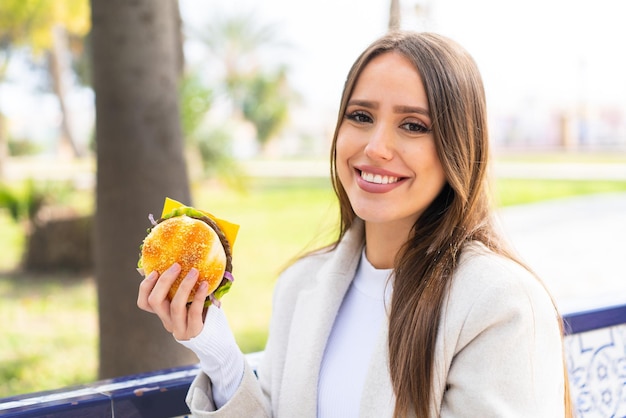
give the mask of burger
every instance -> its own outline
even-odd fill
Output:
[[[157,221],[150,215],[152,225],[142,243],[138,267],[141,274],[148,275],[155,270],[161,274],[175,263],[179,263],[181,267],[180,273],[169,290],[167,298],[171,301],[183,280],[192,267],[200,272],[196,283],[190,294],[187,303],[191,302],[202,281],[208,283],[208,296],[205,301],[205,308],[212,304],[219,306],[221,297],[229,291],[233,281],[231,245],[225,234],[215,220],[210,217],[204,212],[191,207],[180,206],[165,214]]]

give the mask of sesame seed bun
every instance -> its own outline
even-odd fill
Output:
[[[141,258],[140,263],[146,275],[156,271],[161,274],[177,261],[181,266],[181,272],[169,291],[168,298],[172,300],[181,282],[193,266],[199,270],[199,277],[189,297],[188,302],[192,301],[194,295],[202,281],[206,281],[208,285],[208,294],[212,294],[221,284],[226,270],[230,271],[230,250],[228,243],[216,224],[206,217],[199,219],[185,215],[181,215],[159,220],[144,239],[141,249]]]

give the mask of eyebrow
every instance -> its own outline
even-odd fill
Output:
[[[393,109],[395,113],[415,113],[424,115],[430,117],[430,114],[428,110],[424,108],[420,107],[410,106],[405,106],[401,105],[399,106],[394,106]]]
[[[393,107],[394,113],[404,114],[405,113],[415,113],[424,115],[430,117],[430,114],[428,110],[422,107],[416,106],[397,105]],[[379,108],[378,103],[372,102],[365,100],[351,100],[346,104],[349,106],[359,106],[375,110]]]

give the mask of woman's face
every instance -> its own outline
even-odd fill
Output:
[[[346,113],[338,131],[336,147],[336,165],[339,178],[357,215],[369,223],[385,224],[390,227],[411,228],[419,216],[437,196],[446,182],[445,174],[437,154],[431,127],[431,121],[426,94],[420,77],[412,63],[406,57],[394,52],[388,52],[377,57],[368,63],[361,73],[346,107]]]

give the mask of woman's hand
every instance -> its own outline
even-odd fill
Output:
[[[202,331],[204,314],[203,309],[205,300],[207,296],[207,284],[203,281],[194,296],[193,300],[188,307],[187,301],[198,277],[198,270],[192,268],[182,281],[174,297],[170,302],[167,297],[170,288],[179,275],[181,268],[179,264],[175,263],[160,276],[154,271],[140,283],[137,304],[140,309],[157,315],[163,323],[164,328],[180,341],[188,340],[196,336]]]

